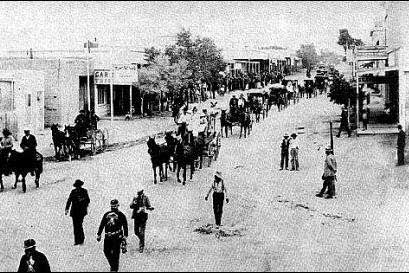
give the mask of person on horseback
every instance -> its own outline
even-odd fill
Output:
[[[20,145],[20,146],[23,150],[24,157],[27,163],[29,168],[31,169],[34,167],[36,160],[36,152],[37,142],[35,136],[30,133],[30,128],[26,127],[26,129],[24,129],[24,134],[25,134],[22,138]],[[31,171],[31,175],[34,175],[34,171]]]
[[[4,163],[4,171],[5,175],[9,175],[11,172],[8,167],[8,162],[13,145],[14,139],[10,131],[6,128],[4,128],[2,134],[3,132],[3,137],[0,142],[0,163]]]
[[[89,120],[85,114],[85,110],[80,110],[80,111],[76,118],[75,119],[75,126],[77,131],[80,136],[85,136],[86,134],[87,129],[89,122],[88,124],[88,120]]]

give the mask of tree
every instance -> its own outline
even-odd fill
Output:
[[[347,29],[340,29],[339,32],[340,32],[337,44],[343,46],[344,52],[345,52],[344,61],[346,61],[346,55],[347,49],[351,49],[354,46],[363,46],[364,44],[362,40],[360,39],[356,39],[351,36],[350,35]]]
[[[154,57],[150,63],[145,67],[141,68],[139,75],[139,82],[143,97],[159,97],[160,105],[160,110],[163,111],[163,100],[164,96],[171,97],[179,95],[189,84],[189,79],[191,76],[191,72],[187,68],[187,60],[181,59],[171,65],[169,57],[162,53],[160,53]],[[150,108],[152,105],[150,102],[149,104]]]
[[[162,54],[160,50],[155,48],[156,47],[151,47],[149,48],[145,48],[146,61],[148,62],[148,65],[154,62],[155,58]]]
[[[318,55],[315,48],[314,44],[302,44],[299,50],[297,50],[297,57],[301,58],[302,59],[302,63],[304,68],[309,68],[313,65],[317,64],[318,62]]]
[[[193,85],[201,81],[205,81],[210,86],[216,86],[220,76],[219,72],[225,69],[225,63],[222,56],[222,51],[217,47],[212,39],[205,37],[196,37],[194,40],[190,31],[183,29],[177,34],[177,39],[176,43],[167,47],[164,53],[169,57],[172,64],[182,60],[187,60],[187,70],[191,71],[190,84]]]
[[[348,101],[352,102],[352,103],[356,101],[356,93],[355,88],[351,86],[351,84],[344,79],[342,75],[337,75],[339,76],[334,77],[333,84],[331,85],[330,94],[329,92],[330,101],[332,101],[337,104],[344,105],[348,105]]]

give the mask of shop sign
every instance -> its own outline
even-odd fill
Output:
[[[113,76],[110,69],[96,69],[94,72],[94,84],[111,84],[111,80],[113,79],[113,85],[130,85],[133,83],[138,81],[138,76],[137,65],[113,65]]]

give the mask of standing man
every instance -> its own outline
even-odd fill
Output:
[[[221,171],[216,171],[215,175],[214,176],[214,182],[213,182],[211,187],[205,198],[206,202],[207,201],[210,194],[213,190],[213,207],[215,219],[215,221],[217,228],[219,228],[221,224],[221,220],[223,211],[223,205],[225,197],[226,199],[226,203],[229,203],[229,199],[227,197],[227,192],[222,175]]]
[[[289,152],[289,144],[290,140],[289,139],[289,135],[286,133],[284,136],[284,137],[281,144],[281,157],[280,170],[284,170],[283,169],[285,165],[285,169],[288,170]]]
[[[25,136],[23,136],[21,141],[20,146],[23,150],[23,152],[25,156],[26,161],[29,165],[30,170],[31,169],[35,166],[36,156],[36,152],[37,142],[35,136],[30,133],[30,129],[26,128],[24,131]],[[32,170],[31,175],[34,175],[34,172]]]
[[[336,137],[339,138],[343,129],[345,129],[347,132],[349,138],[351,135],[351,131],[349,127],[348,120],[348,111],[346,107],[344,105],[342,108],[341,118],[341,122],[340,126],[339,131]]]
[[[105,228],[104,253],[111,267],[111,271],[117,272],[119,268],[119,262],[121,246],[128,236],[128,226],[126,217],[119,209],[119,203],[117,199],[114,199],[110,201],[111,206],[111,210],[105,213],[101,221],[97,234],[97,241],[100,242],[102,232]]]
[[[148,218],[148,214],[145,210],[154,210],[150,203],[149,198],[143,193],[143,189],[139,189],[137,193],[138,196],[133,198],[131,205],[130,203],[130,208],[133,209],[132,218],[134,221],[134,230],[135,234],[139,239],[140,243],[139,244],[139,253],[143,253],[144,248],[145,244],[145,235],[146,223]]]
[[[291,159],[291,171],[299,171],[299,163],[298,158],[299,146],[297,136],[297,134],[293,133],[291,136],[289,147],[290,151]]]
[[[25,253],[22,257],[19,265],[18,272],[51,272],[49,263],[45,255],[42,253],[36,250],[36,244],[35,240],[31,239],[29,239],[24,241],[24,247]]]
[[[323,197],[323,193],[324,194],[326,189],[328,189],[326,199],[332,199],[335,195],[335,184],[337,168],[337,163],[334,156],[332,148],[328,146],[325,151],[326,153],[326,158],[324,164],[324,172],[322,176],[323,181],[323,187],[320,192],[315,196],[319,197]]]
[[[84,218],[87,214],[87,209],[90,202],[89,196],[87,190],[81,187],[85,183],[78,178],[72,186],[76,188],[71,191],[67,202],[65,210],[65,215],[68,215],[69,209],[71,205],[70,217],[71,216],[73,221],[74,235],[74,245],[81,245],[84,243],[85,237],[83,229],[83,222]]]
[[[405,164],[404,159],[405,141],[406,136],[404,131],[403,130],[401,125],[398,125],[398,130],[399,130],[397,142],[397,151],[398,161],[397,166],[400,166]]]

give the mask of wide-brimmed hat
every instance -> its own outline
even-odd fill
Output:
[[[78,179],[76,180],[75,181],[73,185],[75,187],[79,187],[83,185],[84,183],[84,182]]]
[[[110,201],[111,208],[112,207],[118,207],[119,205],[119,201],[116,199],[114,199]]]
[[[284,137],[289,137],[289,135],[290,134],[286,133],[285,132]]]
[[[220,171],[216,171],[214,175],[214,176],[219,178],[223,180],[223,176],[221,172]]]
[[[26,250],[32,248],[36,246],[36,243],[34,239],[27,239],[29,240],[25,240],[24,243],[24,249]]]

